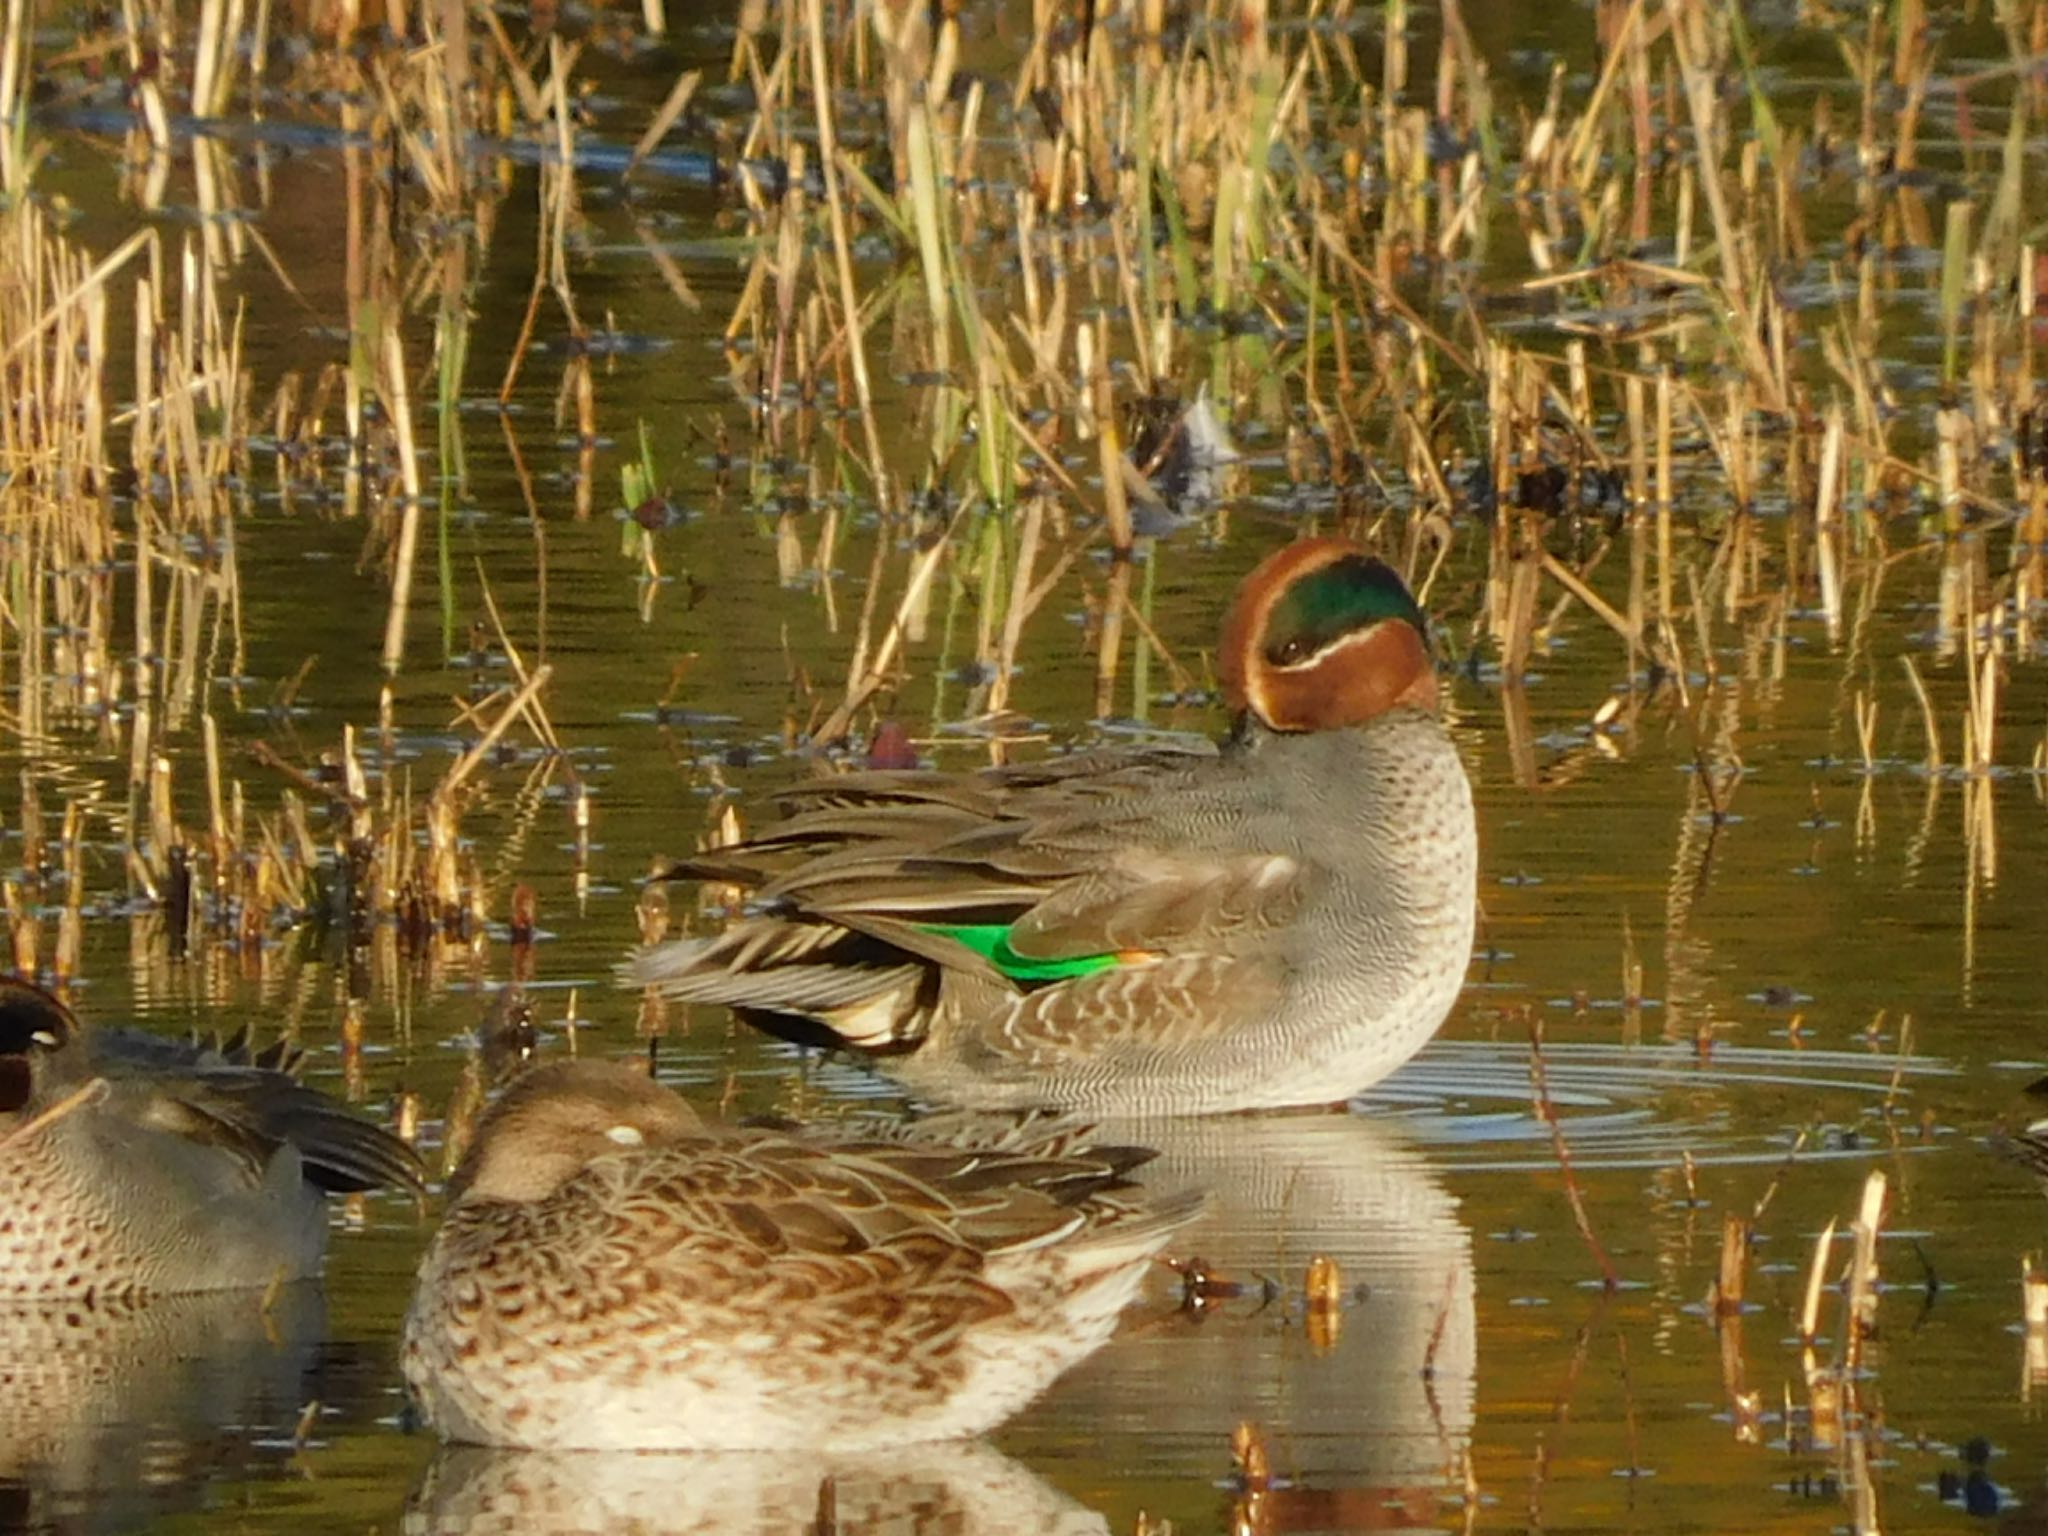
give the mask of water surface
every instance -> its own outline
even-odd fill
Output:
[[[1146,1128],[1155,1182],[1213,1189],[1213,1212],[1184,1245],[1207,1285],[1166,1274],[1117,1340],[986,1443],[822,1470],[809,1459],[582,1461],[443,1452],[407,1422],[392,1354],[412,1268],[433,1216],[387,1195],[339,1212],[325,1294],[109,1325],[93,1354],[17,1347],[0,1420],[5,1520],[26,1529],[651,1530],[1131,1531],[1143,1515],[1196,1531],[1934,1529],[2042,1518],[2047,1381],[2021,1328],[2021,1265],[2048,1237],[2034,1180],[1983,1147],[2047,1066],[2038,872],[2048,860],[2039,743],[2048,712],[2039,640],[2009,648],[1995,772],[1929,771],[1899,657],[1917,661],[1954,751],[1967,683],[1944,601],[1959,562],[2003,568],[2003,533],[1942,545],[1910,508],[1855,585],[1870,600],[1848,634],[1831,634],[1810,583],[1772,566],[1760,598],[1711,615],[1684,683],[1652,677],[1583,609],[1562,615],[1521,687],[1504,688],[1478,635],[1487,535],[1475,509],[1431,593],[1447,661],[1446,708],[1480,807],[1483,924],[1468,987],[1434,1047],[1349,1111]],[[884,1079],[759,1038],[716,1010],[650,1009],[612,983],[649,868],[817,766],[797,748],[838,698],[873,571],[892,603],[931,526],[895,522],[762,438],[722,328],[744,284],[745,204],[731,188],[587,173],[573,269],[580,312],[602,335],[590,442],[557,397],[581,350],[549,309],[504,415],[493,405],[528,298],[540,170],[507,160],[490,203],[492,260],[477,281],[461,438],[467,474],[420,562],[404,666],[385,687],[382,545],[347,496],[329,432],[313,466],[259,446],[232,491],[238,607],[197,609],[196,671],[159,706],[181,820],[208,824],[201,716],[211,714],[250,819],[274,814],[286,781],[249,749],[313,770],[355,728],[366,782],[425,794],[478,732],[461,708],[515,677],[489,603],[526,664],[553,668],[545,700],[559,755],[518,729],[476,774],[460,823],[490,923],[471,938],[349,951],[337,924],[310,921],[245,948],[202,934],[180,952],[125,870],[134,690],[97,709],[66,675],[13,676],[7,766],[38,786],[47,836],[80,807],[86,904],[75,1000],[93,1018],[295,1033],[319,1082],[389,1119],[410,1094],[432,1159],[498,993],[523,984],[547,1053],[655,1053],[663,1076],[702,1104],[810,1115],[897,1097]],[[966,559],[947,565],[898,687],[857,719],[853,749],[887,716],[938,766],[1225,726],[1204,685],[1220,609],[1246,569],[1331,507],[1285,483],[1283,427],[1246,400],[1235,424],[1250,460],[1226,501],[1137,552],[1152,626],[1187,678],[1124,668],[1102,716],[1092,638],[1113,568],[1085,545],[1028,626],[1005,717],[986,719]],[[343,157],[330,143],[282,149],[258,136],[237,153],[242,195],[297,295],[253,252],[232,268],[258,394],[346,360],[347,264],[335,236]],[[706,67],[705,105],[678,142],[727,156],[740,109],[723,15],[649,49],[592,47],[594,140],[629,144],[679,67]],[[1815,1237],[1851,1217],[1872,1170],[1889,1180],[1879,1320],[1846,1403],[1834,1379],[1843,1304],[1830,1289],[1810,1364],[1795,1333]],[[73,234],[102,250],[144,224],[181,237],[183,157],[161,210],[140,210],[119,191],[112,134],[57,128],[43,180],[80,210]],[[1540,99],[1547,49],[1590,72],[1584,27],[1468,9],[1509,87]],[[643,436],[678,518],[655,536],[659,581],[623,552],[621,473]],[[1907,260],[1885,323],[1903,377],[1932,368],[1933,279]],[[1789,101],[1839,87],[1826,47],[1786,21],[1768,39]],[[1746,1306],[1717,1323],[1706,1306],[1729,1214],[1756,1219]],[[1708,469],[1691,467],[1679,540],[1704,564],[1728,511]],[[925,429],[917,383],[896,357],[884,365],[882,414],[913,460]],[[1333,1316],[1309,1308],[1303,1278],[1314,1256],[1337,1261],[1344,1300]],[[1929,157],[1958,177],[1988,174],[1953,144],[1947,107],[1931,111]],[[1014,58],[1015,17],[981,8],[981,67]],[[1241,1425],[1265,1444],[1271,1485],[1243,1487],[1231,1451]],[[504,928],[518,884],[535,893],[541,938],[520,950]],[[1536,1027],[1564,1148],[1530,1102]],[[137,603],[131,548],[110,573],[117,635]],[[1853,715],[1863,690],[1881,703],[1867,765]],[[1621,1284],[1607,1290],[1567,1188]],[[1756,536],[1789,539],[1766,494]]]

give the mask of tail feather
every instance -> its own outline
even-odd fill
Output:
[[[889,1049],[918,1032],[926,967],[914,961],[878,959],[872,963],[849,963],[842,959],[808,961],[790,958],[790,950],[816,951],[816,943],[784,945],[745,926],[713,938],[679,940],[638,950],[620,970],[627,984],[652,988],[678,1000],[728,1006],[750,1014],[791,1016],[823,1026],[847,1046],[858,1049]]]
[[[299,1148],[309,1181],[329,1193],[349,1193],[385,1188],[424,1193],[424,1171],[416,1152],[384,1129],[337,1106],[330,1109],[298,1109],[284,1127],[288,1138]]]
[[[1108,1271],[1156,1255],[1182,1230],[1204,1215],[1210,1201],[1203,1190],[1190,1190],[1158,1198],[1146,1196],[1141,1203],[1133,1202],[1128,1213],[1102,1223],[1088,1233],[1065,1244],[1062,1253],[1076,1273]]]
[[[424,1190],[424,1172],[414,1148],[346,1105],[295,1079],[302,1052],[284,1040],[257,1050],[245,1031],[211,1045],[123,1028],[105,1028],[92,1034],[93,1070],[131,1090],[146,1093],[154,1103],[153,1113],[183,1133],[225,1145],[271,1149],[287,1140],[300,1151],[307,1180],[325,1191],[339,1193],[385,1188]]]

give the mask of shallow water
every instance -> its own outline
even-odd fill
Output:
[[[2038,874],[2048,857],[2043,780],[2027,756],[2048,717],[2041,655],[2016,650],[2006,680],[1990,837],[1970,838],[1961,776],[1929,773],[1897,657],[1916,657],[1953,745],[1965,671],[1938,619],[1947,559],[1906,516],[1892,526],[1894,559],[1847,637],[1794,600],[1717,616],[1685,708],[1581,611],[1561,623],[1522,690],[1475,666],[1449,673],[1445,697],[1480,807],[1483,916],[1469,986],[1435,1046],[1348,1111],[1144,1127],[1154,1183],[1211,1189],[1213,1210],[1176,1251],[1211,1278],[1194,1298],[1168,1273],[1116,1341],[986,1443],[822,1469],[813,1459],[526,1458],[443,1452],[407,1422],[391,1352],[430,1212],[388,1195],[340,1212],[324,1290],[95,1323],[91,1346],[11,1338],[0,1384],[0,1527],[11,1529],[954,1531],[1131,1531],[1142,1513],[1182,1531],[1920,1529],[2048,1522],[2048,1359],[2021,1329],[2021,1260],[2048,1244],[2048,1210],[2032,1177],[1987,1152],[1986,1134],[2030,1115],[2023,1089],[2047,1069]],[[728,375],[719,336],[741,283],[736,200],[678,179],[624,199],[593,174],[575,277],[582,309],[624,339],[597,367],[599,442],[586,456],[554,414],[566,337],[550,320],[503,422],[486,409],[525,303],[534,169],[513,166],[477,314],[465,489],[446,532],[457,654],[491,595],[528,662],[546,661],[558,760],[515,733],[462,815],[495,926],[477,941],[349,955],[336,931],[309,924],[242,953],[209,938],[174,956],[157,913],[131,908],[120,848],[129,765],[122,704],[112,724],[17,687],[5,778],[34,777],[52,837],[67,802],[85,807],[87,911],[75,998],[84,1013],[163,1027],[291,1029],[311,1050],[311,1075],[383,1118],[416,1094],[430,1158],[494,995],[522,979],[550,1053],[655,1051],[663,1076],[702,1103],[804,1115],[895,1096],[884,1079],[759,1038],[712,1009],[648,1014],[612,981],[651,864],[812,767],[788,749],[843,678],[877,544],[892,603],[914,542],[850,503],[829,574],[779,575],[778,538],[816,550],[819,512],[748,501],[749,408]],[[510,675],[497,644],[444,663],[433,554],[424,555],[388,736],[378,732],[386,587],[333,490],[259,457],[235,518],[240,656],[224,641],[167,738],[186,824],[206,824],[199,707],[212,711],[252,814],[271,812],[283,781],[245,753],[252,742],[308,766],[356,727],[371,784],[406,775],[422,796],[474,734],[458,705]],[[344,356],[343,265],[330,226],[338,157],[319,145],[259,163],[268,188],[255,215],[304,301],[247,258],[247,364],[261,383]],[[1097,720],[1087,622],[1109,577],[1084,554],[1032,622],[1013,694],[1018,751],[1223,727],[1215,705],[1119,677],[1111,720]],[[1153,627],[1197,682],[1236,578],[1301,525],[1273,433],[1247,421],[1244,495],[1142,551]],[[1832,1218],[1847,1226],[1872,1169],[1890,1180],[1879,1319],[1849,1406],[1817,1390],[1795,1333],[1815,1238]],[[964,770],[990,760],[976,679],[957,675],[974,609],[944,578],[894,711],[927,761]],[[678,66],[706,65],[709,110],[731,109],[723,20],[602,68],[598,131],[628,142]],[[115,194],[111,138],[59,131],[44,178],[78,206],[78,237],[105,247],[142,218]],[[657,535],[661,582],[621,555],[618,472],[644,430],[682,520]],[[1452,657],[1471,651],[1484,532],[1454,553],[1431,596]],[[1757,1219],[1746,1309],[1717,1324],[1706,1307],[1729,1214]],[[1901,371],[1929,367],[1929,278],[1889,316]],[[536,892],[542,938],[524,955],[502,929],[516,883]],[[1268,1449],[1271,1486],[1240,1486],[1230,1437],[1248,1423]],[[1344,1299],[1333,1315],[1309,1308],[1303,1275],[1318,1254],[1338,1262]],[[1853,699],[1865,687],[1882,701],[1872,766],[1858,752]],[[1538,1022],[1556,1137],[1530,1101],[1531,1029]],[[1625,728],[1595,729],[1594,713],[1631,680],[1646,685]],[[913,388],[891,376],[883,409],[915,441]],[[1621,1285],[1610,1292],[1573,1212],[1573,1190]],[[1815,1353],[1835,1359],[1843,1304],[1830,1290]],[[651,246],[684,273],[697,309],[659,280]],[[1831,67],[1794,38],[1784,70]],[[113,573],[125,623],[133,565]]]

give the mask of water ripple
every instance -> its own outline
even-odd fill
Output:
[[[1802,1159],[1856,1158],[1893,1145],[1880,1116],[1888,1100],[1908,1098],[1919,1080],[1960,1077],[1960,1069],[1940,1058],[1823,1050],[1720,1046],[1704,1061],[1688,1044],[1661,1043],[1639,1045],[1549,1044],[1543,1049],[1548,1094],[1575,1162],[1598,1167],[1669,1167],[1686,1151],[1700,1165],[1771,1162],[1786,1157],[1802,1128],[1811,1132],[1800,1152]],[[1438,1161],[1463,1168],[1520,1169],[1554,1165],[1550,1129],[1534,1111],[1527,1046],[1500,1042],[1438,1041],[1386,1082],[1353,1101],[1360,1111],[1395,1114]],[[1934,1143],[1918,1141],[1917,1128],[1909,1149],[1929,1150]]]

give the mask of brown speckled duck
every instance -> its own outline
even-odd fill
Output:
[[[683,860],[670,876],[730,882],[751,891],[750,911],[721,934],[652,946],[627,963],[625,978],[681,999],[728,1004],[775,1034],[875,1053],[909,1088],[937,1100],[984,1108],[1046,1106],[1095,1114],[1188,1114],[1334,1102],[1374,1083],[1406,1061],[1441,1025],[1461,986],[1474,936],[1476,841],[1469,781],[1437,713],[1437,682],[1420,610],[1393,570],[1343,539],[1308,538],[1274,553],[1246,578],[1224,622],[1218,664],[1233,728],[1215,753],[1155,750],[1094,754],[968,775],[880,771],[819,780],[781,796],[789,815],[750,841]]]
[[[561,1062],[530,1070],[488,1110],[450,1187],[450,1208],[422,1263],[401,1346],[405,1378],[428,1418],[449,1440],[550,1450],[807,1448],[836,1454],[975,1434],[1002,1420],[1107,1339],[1157,1251],[1199,1208],[1190,1198],[1151,1203],[1124,1195],[1121,1174],[1144,1154],[1088,1148],[1072,1125],[956,1126],[953,1139],[800,1135],[771,1129],[704,1126],[678,1096],[621,1063]]]

